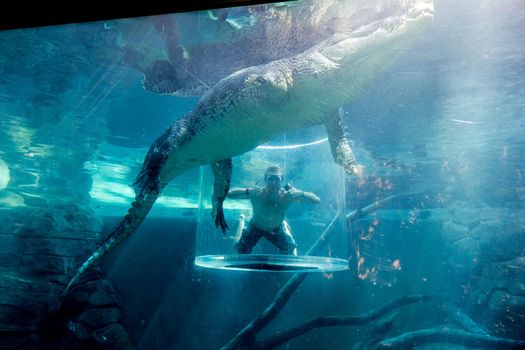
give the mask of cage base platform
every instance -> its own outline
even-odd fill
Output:
[[[276,272],[331,272],[347,270],[349,265],[347,260],[337,258],[314,256],[273,255],[263,254],[233,254],[231,255],[209,255],[199,256],[195,258],[195,265],[206,268],[230,270],[247,271]]]

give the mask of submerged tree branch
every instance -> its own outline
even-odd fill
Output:
[[[446,311],[451,319],[452,319],[466,330],[467,332],[472,333],[484,335],[488,335],[488,333],[479,325],[473,320],[462,310],[455,305],[451,303],[444,303],[443,306]]]
[[[222,350],[247,348],[254,349],[258,347],[256,344],[255,335],[267,325],[272,320],[273,320],[286,304],[291,296],[306,277],[308,273],[296,273],[286,282],[276,295],[270,304],[261,315],[252,321],[221,349]],[[334,229],[339,218],[339,212],[332,220],[321,235],[308,251],[305,255],[309,255],[318,251],[325,246],[329,236]]]
[[[368,215],[373,212],[389,204],[393,201],[402,198],[417,196],[422,194],[424,192],[414,192],[410,193],[402,193],[390,196],[386,198],[377,201],[365,207],[357,209],[350,213],[346,215],[346,219],[350,222],[353,222]]]
[[[381,317],[399,307],[409,304],[427,302],[432,300],[433,296],[419,296],[403,296],[395,299],[386,305],[363,315],[346,317],[322,317],[320,316],[291,328],[275,336],[269,337],[263,341],[261,341],[259,345],[261,349],[272,349],[285,343],[292,339],[297,337],[309,331],[317,328],[335,326],[349,326],[364,325],[381,318]]]
[[[399,336],[381,341],[376,345],[375,349],[380,350],[387,349],[391,350],[398,349],[410,349],[414,346],[426,343],[448,343],[462,345],[479,348],[492,348],[512,350],[521,349],[525,349],[525,340],[517,340],[494,337],[487,334],[480,334],[472,333],[450,328],[442,327],[444,328],[438,328],[424,329],[406,333]]]
[[[270,321],[274,319],[288,301],[291,296],[307,276],[307,273],[296,273],[286,282],[276,295],[271,303],[263,312],[260,316],[253,320],[220,350],[243,349],[256,349],[260,347],[262,343],[256,341],[256,334],[266,326]],[[420,194],[420,192],[415,193],[404,193],[391,196],[373,203],[363,208],[358,209],[345,216],[347,221],[352,222],[361,218],[383,207],[396,199],[412,196]],[[324,248],[341,215],[339,212],[308,251],[306,255],[317,254],[320,250]]]

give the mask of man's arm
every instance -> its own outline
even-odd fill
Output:
[[[249,188],[236,188],[232,189],[228,192],[227,197],[233,199],[248,199],[250,198],[249,194],[251,189]]]
[[[290,197],[295,202],[307,202],[311,203],[316,204],[320,203],[320,198],[316,195],[313,193],[300,190],[296,189],[297,188],[293,188],[288,191],[288,193]]]

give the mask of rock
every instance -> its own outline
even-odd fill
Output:
[[[503,220],[498,219],[484,222],[471,231],[469,235],[478,240],[481,251],[480,260],[489,262],[494,261],[503,261],[511,259],[519,255],[525,242],[525,225],[516,220]]]
[[[471,223],[475,222],[479,222],[479,217],[480,213],[478,208],[468,207],[461,207],[456,210],[454,214],[454,219],[453,221],[458,224],[467,226],[471,225]]]
[[[82,283],[75,287],[73,287],[66,301],[64,306],[68,315],[72,315],[74,317],[83,311],[96,308],[111,308],[118,305],[118,300],[111,285],[107,280],[92,280]]]
[[[497,290],[491,295],[488,305],[488,310],[486,314],[492,322],[489,326],[495,333],[501,336],[506,337],[521,339],[525,336],[525,331],[522,326],[525,322],[525,295],[521,296],[514,295],[502,290]]]
[[[85,257],[92,253],[96,248],[97,242],[89,240],[76,240],[56,238],[30,238],[24,237],[18,239],[19,252],[25,252],[25,254],[34,255],[51,255],[67,257]]]
[[[68,330],[73,334],[76,339],[77,340],[81,342],[85,342],[89,340],[90,336],[90,333],[89,328],[85,325],[79,322],[75,321],[68,321],[67,326]]]
[[[0,338],[0,349],[5,349],[7,350],[12,349],[35,350],[42,349],[39,345],[40,340],[38,336],[32,333],[28,332],[14,332],[12,333],[2,333],[2,336]]]
[[[34,276],[40,276],[44,277],[49,275],[62,274],[67,273],[67,268],[72,262],[73,258],[59,256],[37,255],[25,255],[21,257],[22,267],[25,267],[28,271],[22,270],[27,273],[30,273]]]
[[[60,287],[52,283],[16,273],[9,269],[5,268],[0,270],[0,333],[11,332],[25,332],[34,331],[39,328],[46,312],[46,305],[57,299],[60,292]]]
[[[472,230],[481,224],[481,219],[475,219],[477,220],[473,220],[470,224],[469,222],[468,227],[469,231]]]
[[[469,307],[477,314],[479,319],[490,328],[493,333],[503,336],[522,339],[525,335],[522,326],[525,322],[525,257],[521,256],[504,262],[490,263],[485,266],[482,270],[480,278],[473,292],[467,299]]]
[[[412,349],[417,350],[444,350],[442,349],[451,350],[473,350],[473,348],[471,347],[454,344],[449,343],[445,343],[435,342],[437,343],[427,344],[417,345]]]
[[[2,296],[0,300],[2,306],[0,309],[0,334],[22,332],[22,333],[27,332],[35,331],[39,328],[42,321],[45,308],[37,303],[29,302],[23,303],[23,299]]]
[[[122,317],[120,310],[113,308],[102,308],[100,309],[93,309],[83,312],[78,318],[79,321],[95,329],[101,328],[111,323],[116,323],[120,321]]]
[[[50,209],[33,211],[11,224],[21,226],[12,232],[17,232],[19,236],[35,237],[77,239],[80,238],[88,240],[97,240],[101,239],[102,226],[103,224],[101,219],[81,212],[72,212]],[[19,222],[23,222],[22,226],[19,225]]]
[[[460,239],[452,244],[450,258],[449,256],[448,262],[454,269],[457,274],[467,277],[478,267],[479,263],[479,258],[481,254],[481,248],[478,240],[474,239],[470,237],[465,237],[467,238]]]
[[[9,269],[0,268],[0,289],[4,290],[5,295],[18,295],[22,296],[26,299],[30,299],[33,294],[39,295],[33,300],[42,301],[40,296],[45,295],[51,298],[59,294],[60,287],[45,279],[37,279],[30,275],[23,275]]]
[[[460,239],[467,237],[469,230],[467,226],[449,220],[444,223],[442,229],[441,234],[443,238],[452,243],[456,242]]]
[[[102,328],[97,330],[93,332],[93,336],[97,344],[101,350],[130,350],[135,349],[128,334],[121,325],[114,323]]]

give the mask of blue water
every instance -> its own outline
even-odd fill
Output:
[[[444,300],[457,306],[491,336],[510,339],[525,339],[525,69],[525,10],[520,1],[441,1],[436,1],[434,22],[407,50],[375,78],[356,99],[341,108],[351,144],[364,173],[361,177],[346,177],[332,159],[323,126],[280,135],[266,145],[275,146],[321,143],[292,149],[257,149],[234,159],[233,187],[261,186],[265,167],[278,163],[285,171],[286,179],[299,188],[316,193],[323,202],[316,207],[297,203],[286,213],[297,242],[299,254],[304,254],[338,213],[347,214],[393,195],[403,194],[349,225],[341,222],[320,255],[349,259],[349,271],[313,274],[306,278],[281,311],[257,336],[260,341],[316,316],[361,316],[405,295],[434,295],[443,299],[401,307],[381,320],[368,325],[327,327],[308,332],[284,344],[281,349],[364,349],[368,344],[413,331],[445,326],[465,330],[442,306]],[[144,31],[145,18],[131,20],[92,23],[0,32],[0,215],[2,244],[0,266],[4,277],[18,272],[27,278],[49,278],[34,275],[36,256],[51,254],[32,251],[34,245],[17,236],[28,226],[35,232],[62,232],[59,219],[33,220],[40,213],[66,210],[100,223],[99,232],[85,229],[91,239],[99,239],[113,229],[127,210],[134,195],[131,187],[149,147],[170,123],[194,109],[198,96],[174,96],[144,90],[142,73],[124,63],[129,52],[110,47],[110,42],[125,42],[116,29],[133,37],[133,43],[158,58],[167,52],[155,30]],[[213,179],[209,166],[190,170],[171,182],[140,229],[101,262],[121,301],[122,323],[136,349],[219,349],[265,309],[291,275],[280,273],[227,272],[194,268],[192,258],[202,254],[232,254],[239,215],[252,216],[248,201],[226,201],[226,215],[231,231],[225,236],[214,228],[209,209]],[[219,31],[207,13],[189,13],[180,16],[182,41],[189,46],[199,43],[225,45],[238,33],[231,24]],[[195,84],[204,89],[224,67],[218,54]],[[477,349],[442,337],[438,341],[416,345],[417,349]],[[64,285],[65,271],[71,271],[86,255],[64,258],[62,275],[53,272],[52,282]],[[234,25],[251,26],[250,11],[244,8],[230,12]],[[272,245],[262,240],[255,248],[254,253],[276,253]],[[0,285],[0,297],[12,303],[9,285]],[[0,317],[0,338],[7,337],[6,321]],[[199,35],[191,36],[193,26],[200,29]]]

